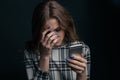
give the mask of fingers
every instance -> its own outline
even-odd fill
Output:
[[[69,67],[70,65],[70,67],[79,71],[84,71],[85,68],[81,66],[76,65],[73,63],[68,62],[69,63],[67,63]]]
[[[77,55],[73,55],[75,56],[72,56],[66,59],[67,65],[72,68],[75,72],[80,73],[85,71],[86,67],[87,63],[86,65],[87,62],[84,58],[79,55],[80,56]]]
[[[74,59],[69,59],[68,62],[77,66],[84,67],[85,68],[86,67],[86,63],[81,62]]]
[[[47,34],[43,42],[44,42],[44,46],[45,44],[46,46],[50,39],[50,43],[52,40],[49,38],[55,35],[55,32],[49,32],[51,33]]]
[[[41,42],[43,46],[50,49],[54,46],[57,41],[58,43],[59,38],[58,37],[57,32],[53,31],[54,32],[50,32],[50,30],[49,29],[45,30],[42,34],[42,37]]]
[[[74,55],[74,52],[73,55],[70,57],[74,57],[72,58],[78,61],[83,63],[87,63],[87,60],[83,58],[83,56],[78,55]]]
[[[81,74],[83,71],[82,70],[78,70],[73,68],[71,69],[73,70],[77,73]]]
[[[58,41],[59,43],[60,38],[58,36],[57,39],[54,40],[51,45],[53,47]]]
[[[46,46],[48,47],[52,47],[51,48],[59,41],[59,37],[56,35],[55,35],[51,37],[50,38],[48,41]]]
[[[50,29],[46,29],[48,30],[45,30],[42,34],[41,42],[45,39],[45,35],[49,32],[50,32]]]

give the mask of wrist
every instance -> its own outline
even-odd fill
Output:
[[[40,56],[39,66],[42,71],[48,71],[49,67],[49,57],[47,56]]]
[[[50,56],[51,55],[45,55],[48,53],[42,53],[40,56],[40,60],[46,60],[44,61],[49,60]]]
[[[49,58],[51,53],[51,50],[46,50],[48,51],[41,51],[40,53],[40,57],[43,58]]]
[[[77,80],[86,80],[86,70],[85,70],[81,73],[77,73]]]

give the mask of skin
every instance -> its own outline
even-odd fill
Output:
[[[53,18],[49,19],[46,23],[44,27],[45,27],[45,31],[42,32],[42,37],[41,41],[42,47],[43,48],[41,53],[40,64],[42,64],[38,66],[42,69],[40,70],[47,71],[48,71],[49,67],[49,58],[51,53],[50,53],[53,46],[58,46],[62,44],[63,44],[64,35],[66,34],[64,32],[61,28],[60,30],[59,24],[57,20]],[[71,57],[66,59],[66,62],[68,66],[72,68],[72,70],[74,70],[77,74],[77,79],[75,80],[86,80],[86,65],[87,61],[83,58],[83,55],[79,56],[81,55],[72,54]],[[48,33],[49,32],[51,33]],[[46,34],[47,33],[49,34]]]
[[[43,42],[43,44],[46,48],[49,48],[49,49],[52,48],[55,45],[55,46],[61,45],[63,41],[64,38],[64,31],[60,29],[59,25],[56,19],[50,19],[46,22],[45,28],[46,30],[42,33],[43,36],[41,42]],[[50,33],[46,35],[46,33],[50,31]],[[48,29],[48,28],[50,28]],[[45,36],[46,35],[46,36]]]

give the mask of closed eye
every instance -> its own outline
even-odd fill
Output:
[[[58,32],[62,29],[60,27],[56,29],[53,30],[57,32]]]

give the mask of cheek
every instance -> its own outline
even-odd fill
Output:
[[[61,34],[59,35],[61,38],[62,40],[64,37],[64,32],[63,31],[59,33]]]
[[[55,45],[60,45],[62,42],[64,38],[64,32],[59,32],[58,34],[60,38],[57,44]]]

